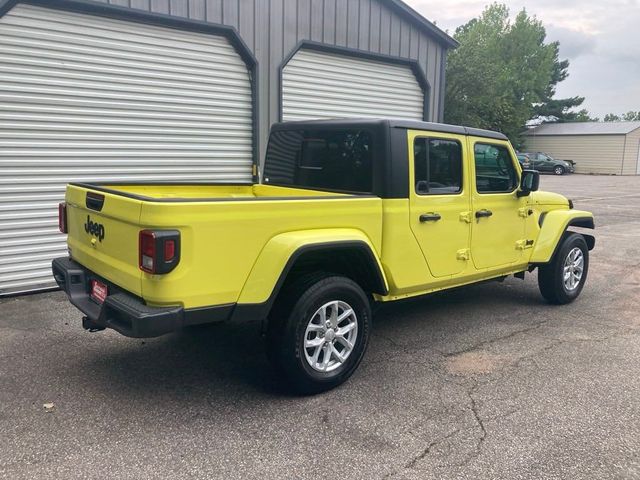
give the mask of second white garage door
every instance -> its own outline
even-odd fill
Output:
[[[300,49],[282,70],[282,121],[359,117],[385,117],[424,120],[424,93],[411,68],[406,65],[390,63],[307,49]]]
[[[63,200],[65,183],[91,181],[217,181],[250,182],[252,178],[252,92],[247,66],[225,37],[142,24],[19,4],[0,19],[0,190],[0,295],[55,285],[49,272],[51,259],[66,254],[65,237],[57,232],[57,203]]]

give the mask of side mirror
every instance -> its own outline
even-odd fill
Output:
[[[522,173],[519,190],[517,192],[518,197],[528,196],[532,192],[537,191],[539,187],[539,183],[540,179],[539,172],[535,170],[523,170]]]

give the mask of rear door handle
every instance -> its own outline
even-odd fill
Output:
[[[420,215],[419,219],[421,223],[432,221],[437,221],[441,219],[441,215],[437,213],[426,213],[428,214],[424,214]]]
[[[480,210],[476,211],[475,216],[477,218],[488,217],[492,216],[492,211],[484,209],[482,210]]]

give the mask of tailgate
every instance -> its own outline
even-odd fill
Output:
[[[69,185],[66,192],[67,212],[68,244],[73,260],[124,289],[141,297],[141,271],[138,265],[138,238],[140,229],[139,222],[142,201],[137,199],[113,193],[95,190],[88,186]]]

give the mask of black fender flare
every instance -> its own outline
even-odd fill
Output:
[[[369,282],[363,286],[368,292],[383,295],[388,295],[388,289],[384,274],[375,254],[367,243],[355,240],[317,243],[301,246],[290,255],[268,299],[264,303],[248,304],[237,304],[231,316],[230,322],[241,322],[245,320],[262,320],[266,319],[290,274],[298,262],[308,255],[319,254],[329,254],[334,255],[339,252],[348,252],[355,255],[354,260],[361,273]]]

